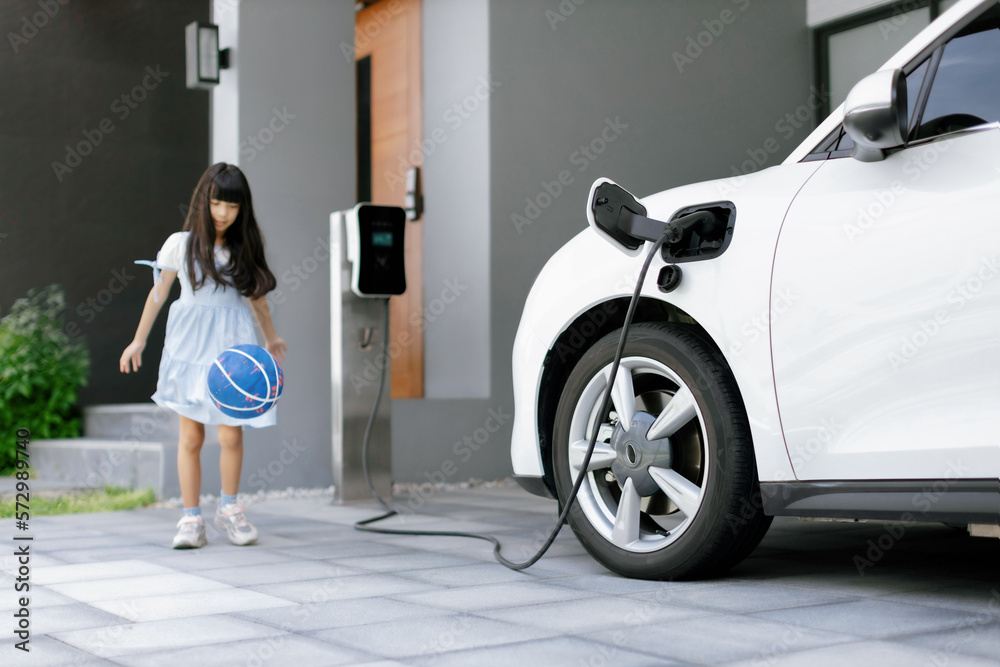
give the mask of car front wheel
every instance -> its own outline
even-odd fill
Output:
[[[568,518],[571,526],[584,547],[608,569],[625,576],[650,579],[705,577],[720,573],[748,555],[762,538],[772,519],[763,514],[747,416],[732,373],[717,351],[689,327],[671,324],[639,324],[631,327],[607,411],[599,413],[621,331],[613,332],[595,344],[575,366],[562,392],[554,425],[554,468],[560,503],[566,502],[578,474],[586,475]],[[581,470],[590,438],[596,429],[598,440],[586,471]]]

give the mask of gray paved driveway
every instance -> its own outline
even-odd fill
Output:
[[[262,534],[257,546],[233,547],[211,527],[208,547],[191,552],[169,549],[178,510],[160,509],[31,519],[30,654],[15,650],[13,631],[6,629],[0,664],[63,665],[443,665],[667,665],[671,664],[912,666],[1000,665],[1000,540],[968,537],[947,526],[909,526],[902,534],[883,525],[777,520],[759,549],[725,579],[699,582],[653,582],[625,579],[608,573],[585,553],[567,527],[547,556],[525,573],[512,572],[493,562],[489,543],[466,539],[376,535],[353,530],[352,522],[376,514],[375,503],[337,507],[324,498],[256,502],[247,512]],[[502,539],[507,557],[522,558],[539,543],[555,518],[555,502],[534,498],[510,484],[501,487],[439,492],[423,506],[429,515],[407,515],[394,520],[396,526],[491,532]],[[1,560],[0,609],[8,629],[20,595],[13,590],[19,564],[9,554]],[[6,520],[9,545],[16,545],[13,520]]]

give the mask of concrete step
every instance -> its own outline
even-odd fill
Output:
[[[32,472],[37,473],[37,480],[46,485],[63,485],[68,488],[88,488],[99,489],[109,485],[132,489],[151,488],[157,499],[180,497],[177,464],[177,441],[163,442],[149,442],[130,440],[112,440],[86,437],[70,439],[33,440],[28,446]],[[202,480],[219,480],[219,449],[206,445],[201,460]]]
[[[153,403],[98,405],[88,406],[83,409],[83,427],[85,437],[124,441],[155,442],[170,442],[177,443],[179,436],[179,420],[176,414]],[[218,444],[217,430],[213,428],[206,428],[206,444]]]

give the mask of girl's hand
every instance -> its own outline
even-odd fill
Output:
[[[278,337],[266,342],[266,350],[278,359],[282,361],[285,359],[285,353],[287,350],[287,345],[284,340]]]
[[[137,371],[141,365],[141,356],[145,346],[145,342],[133,341],[125,350],[122,355],[120,361],[120,371],[127,374],[132,370]]]

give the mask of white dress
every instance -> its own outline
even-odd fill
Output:
[[[257,344],[254,319],[246,302],[235,287],[218,285],[209,277],[199,290],[192,289],[186,266],[186,244],[189,232],[176,232],[169,237],[158,254],[154,269],[176,271],[181,285],[181,297],[170,305],[163,352],[161,357],[157,387],[152,399],[156,404],[202,424],[222,424],[232,426],[264,427],[276,424],[276,405],[264,414],[250,419],[236,419],[222,414],[212,402],[208,389],[208,372],[216,357],[227,348],[241,344]],[[229,249],[216,246],[215,253],[216,266],[221,267],[228,261]]]

